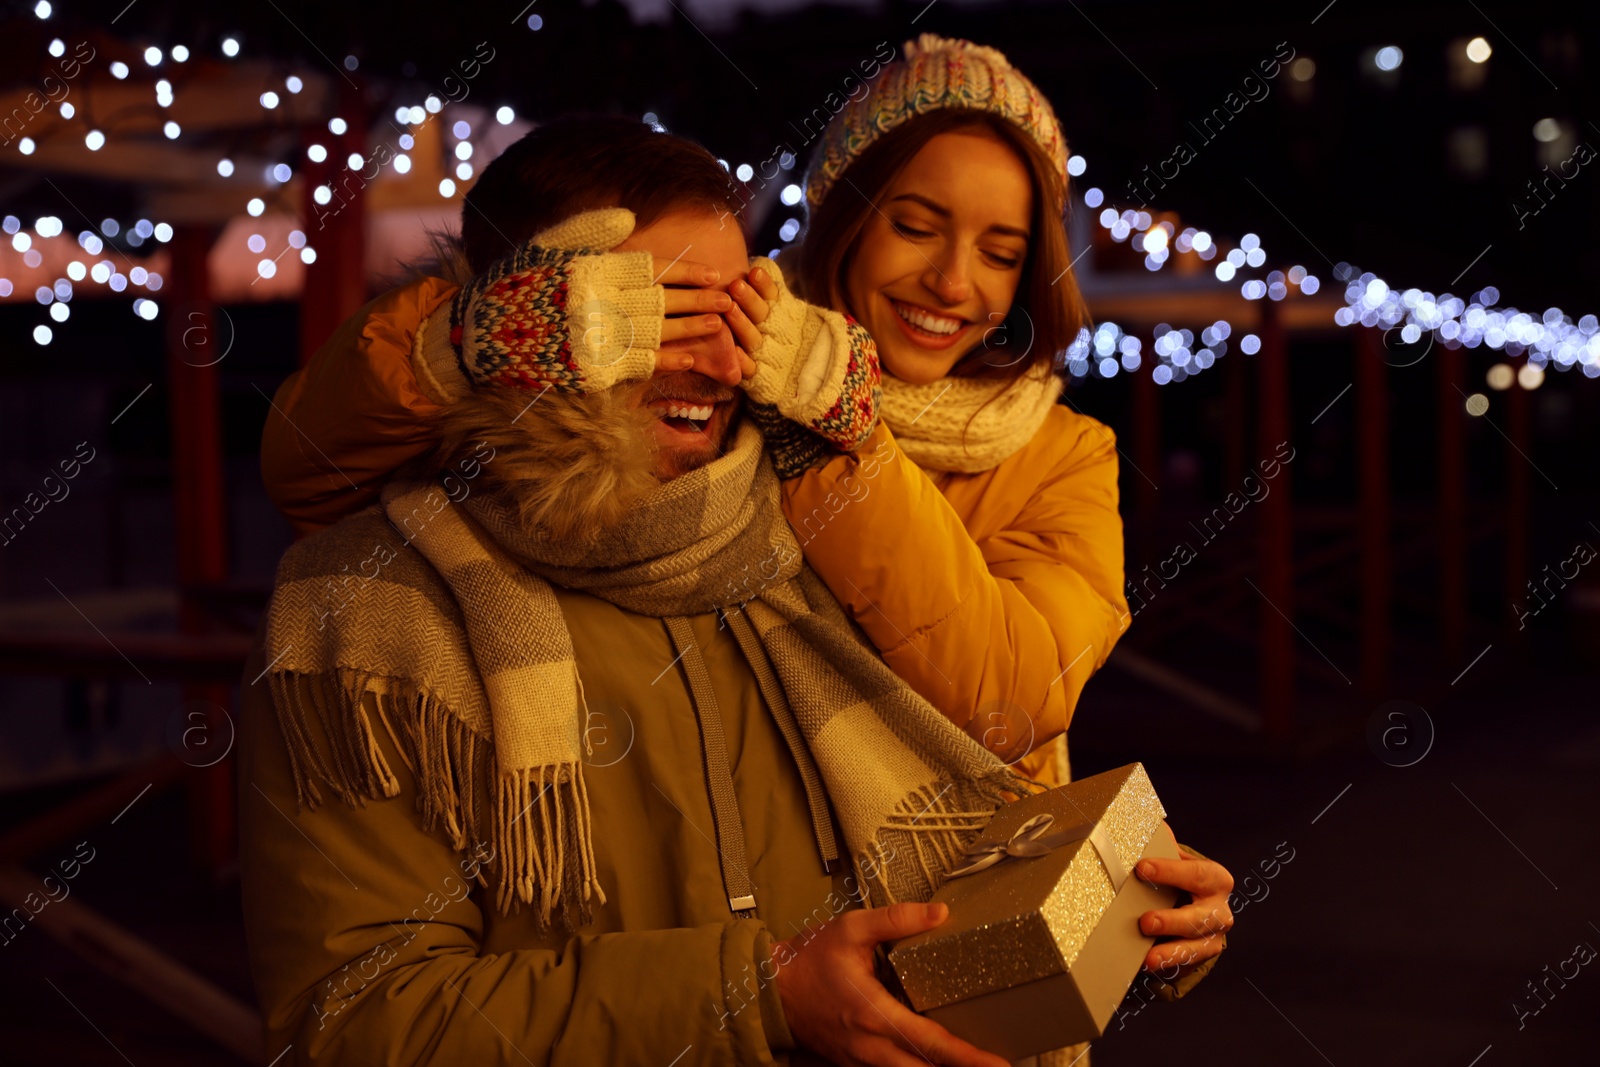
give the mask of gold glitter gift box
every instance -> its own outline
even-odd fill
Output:
[[[1100,1037],[1155,940],[1139,932],[1138,917],[1148,910],[1173,907],[1178,891],[1145,883],[1131,872],[1142,857],[1179,858],[1172,835],[1161,827],[1164,810],[1142,765],[1135,763],[1004,805],[967,849],[967,862],[953,869],[932,899],[947,903],[950,914],[941,926],[899,941],[888,957],[912,1007],[974,1045],[1012,1060]]]

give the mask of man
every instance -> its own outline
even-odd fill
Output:
[[[741,393],[708,375],[684,369],[584,396],[483,388],[450,407],[441,479],[395,495],[290,549],[244,691],[241,734],[244,895],[252,964],[267,1023],[269,1057],[300,1063],[759,1063],[803,1045],[839,1062],[881,1062],[890,1049],[937,1048],[948,1063],[999,1064],[896,1002],[873,975],[872,947],[932,924],[923,904],[866,909],[861,877],[891,877],[849,862],[846,830],[822,787],[823,742],[801,736],[801,687],[776,685],[789,647],[763,638],[737,609],[653,616],[559,583],[539,583],[549,622],[564,624],[581,689],[581,766],[536,761],[512,801],[488,785],[510,780],[508,752],[543,739],[505,736],[497,720],[477,735],[437,696],[478,691],[498,717],[519,688],[535,703],[562,686],[560,666],[530,663],[500,674],[485,649],[492,635],[445,636],[453,624],[508,630],[534,613],[510,608],[494,623],[465,580],[424,582],[417,574],[452,574],[447,526],[465,513],[499,533],[517,526],[517,510],[535,485],[555,513],[581,509],[620,462],[611,448],[649,418],[659,490],[669,492],[714,469],[716,483],[665,507],[718,515],[714,557],[740,553],[762,569],[787,528],[775,504],[728,541],[755,477],[734,460],[755,433],[738,418]],[[730,281],[746,272],[744,239],[705,192],[721,169],[702,152],[699,183],[614,249],[671,261],[687,248]],[[738,380],[738,355],[725,328],[708,337],[671,341],[713,372]],[[664,182],[695,168],[670,139],[648,132],[629,149]],[[582,129],[542,127],[543,150],[586,162]],[[585,556],[605,551],[550,552],[537,566],[581,584]],[[394,647],[316,674],[316,641],[335,658],[361,654],[374,634]],[[738,605],[719,570],[702,600]],[[793,583],[798,557],[765,566],[774,583]],[[477,547],[506,560],[538,538]],[[962,735],[966,766],[983,769],[993,760]],[[730,512],[714,499],[722,484],[745,486]],[[811,991],[805,1004],[783,1002],[791,977]],[[876,852],[884,867],[912,862],[890,845]],[[515,564],[500,572],[512,585],[538,580]],[[549,725],[535,714],[521,723],[534,732]],[[437,640],[403,643],[419,627]]]
[[[545,125],[484,171],[462,235],[475,277],[452,306],[455,329],[418,341],[442,393],[474,382],[446,399],[439,454],[385,487],[381,501],[290,549],[245,680],[240,741],[244,906],[253,969],[272,1058],[298,1063],[904,1063],[1003,1064],[904,1008],[876,978],[875,945],[937,925],[940,910],[906,902],[926,895],[921,839],[944,849],[977,826],[1014,781],[1003,766],[892,675],[801,563],[756,432],[741,415],[740,356],[725,328],[665,341],[694,365],[581,393],[525,386],[531,373],[477,343],[497,330],[539,333],[539,306],[565,312],[588,291],[574,282],[555,302],[527,297],[538,277],[579,278],[570,257],[546,252],[485,273],[483,266],[540,233],[547,249],[624,207],[639,224],[611,251],[667,265],[692,253],[729,283],[746,272],[744,239],[725,219],[738,199],[708,153],[635,124],[588,121]],[[604,311],[593,360],[567,353],[591,380],[632,347]]]

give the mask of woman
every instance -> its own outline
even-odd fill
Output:
[[[1053,359],[1088,321],[1072,275],[1062,221],[1067,177],[1065,145],[1047,100],[995,50],[923,35],[829,126],[807,174],[808,231],[789,280],[797,294],[855,317],[830,351],[796,325],[799,302],[773,267],[730,284],[731,308],[702,288],[704,273],[686,257],[661,278],[667,288],[662,336],[688,337],[726,322],[752,360],[739,376],[764,424],[783,483],[784,507],[809,561],[898,674],[974,738],[1047,785],[1068,780],[1064,733],[1084,685],[1126,627],[1115,442],[1110,429],[1057,403],[1062,382]],[[263,473],[274,499],[305,529],[332,522],[372,499],[360,489],[427,447],[438,390],[425,369],[453,363],[420,355],[439,348],[454,288],[433,279],[387,294],[342,328],[306,370],[281,388],[263,445]],[[1229,924],[1227,873],[1211,863],[1191,905],[1169,915],[1170,929],[1193,928],[1197,936],[1152,949],[1150,966],[1211,957]],[[861,326],[871,334],[882,362],[881,420],[864,435],[862,420],[838,419],[871,403],[872,382],[841,365],[841,348],[870,357]],[[589,385],[683,367],[677,355],[630,350],[585,373]],[[326,465],[302,448],[315,439]]]

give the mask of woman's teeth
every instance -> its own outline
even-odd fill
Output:
[[[682,418],[700,422],[708,421],[712,416],[714,409],[714,405],[702,405],[698,406],[670,403],[666,407],[667,418]]]
[[[934,334],[947,335],[957,332],[964,324],[965,320],[936,315],[915,307],[897,302],[892,302],[894,309],[902,319],[920,329]]]

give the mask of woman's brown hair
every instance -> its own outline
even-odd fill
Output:
[[[1030,174],[1034,203],[1029,246],[1016,299],[1004,324],[987,332],[985,342],[959,359],[951,375],[989,374],[998,377],[1019,377],[1041,362],[1055,362],[1091,321],[1074,276],[1062,217],[1067,191],[1052,161],[1025,132],[998,115],[973,109],[944,108],[912,118],[880,138],[846,169],[811,219],[797,254],[797,292],[809,301],[848,311],[845,278],[863,230],[885,191],[922,148],[939,134],[977,129],[990,131],[1016,151]],[[1020,344],[1026,354],[1020,358],[1011,355]]]

